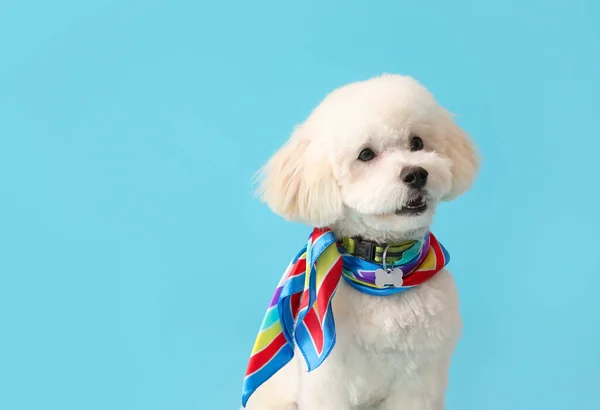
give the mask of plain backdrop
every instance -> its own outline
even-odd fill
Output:
[[[242,379],[254,339],[266,307],[283,269],[302,245],[310,228],[284,222],[253,196],[252,175],[288,137],[290,132],[332,88],[386,72],[411,74],[427,86],[478,142],[484,161],[480,177],[470,193],[440,209],[433,230],[449,250],[462,301],[465,332],[453,362],[447,410],[598,410],[600,406],[600,262],[597,233],[600,227],[599,188],[600,3],[596,0],[392,1],[274,0],[170,1],[6,1],[0,2],[0,408],[6,410],[229,410],[239,408]]]

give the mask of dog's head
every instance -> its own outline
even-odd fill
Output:
[[[396,75],[385,75],[365,81],[350,84],[333,91],[295,131],[288,142],[273,157],[262,170],[261,192],[264,199],[274,211],[289,220],[301,221],[315,227],[334,226],[344,231],[344,235],[364,235],[370,232],[392,237],[395,233],[417,230],[431,225],[434,210],[440,201],[453,199],[470,188],[478,167],[477,157],[470,138],[454,122],[451,114],[438,104],[432,95],[413,78]]]

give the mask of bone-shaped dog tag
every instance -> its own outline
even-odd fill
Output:
[[[375,285],[380,288],[392,286],[395,287],[401,287],[403,283],[403,274],[402,270],[398,268],[395,268],[389,272],[383,269],[377,269],[375,272]]]

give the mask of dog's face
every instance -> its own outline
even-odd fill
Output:
[[[453,121],[452,116],[440,106],[426,89],[410,77],[387,75],[341,87],[329,95],[294,133],[288,142],[269,162],[263,170],[262,195],[273,210],[288,219],[304,222],[316,227],[331,226],[343,231],[345,235],[387,236],[392,237],[397,233],[417,230],[429,226],[436,207],[440,201],[454,198],[469,188],[477,172],[477,158],[470,139]]]

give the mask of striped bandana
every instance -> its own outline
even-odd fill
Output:
[[[255,390],[292,359],[295,345],[301,351],[310,372],[318,367],[329,355],[335,344],[335,326],[331,305],[339,281],[343,277],[348,284],[359,291],[373,295],[383,296],[401,292],[421,284],[432,277],[449,262],[449,254],[430,232],[424,240],[407,243],[401,258],[384,269],[381,264],[367,261],[347,253],[342,245],[337,243],[334,235],[328,228],[315,228],[309,237],[307,243],[289,265],[280,281],[264,318],[250,358],[243,386],[242,404],[245,408],[249,398]]]

